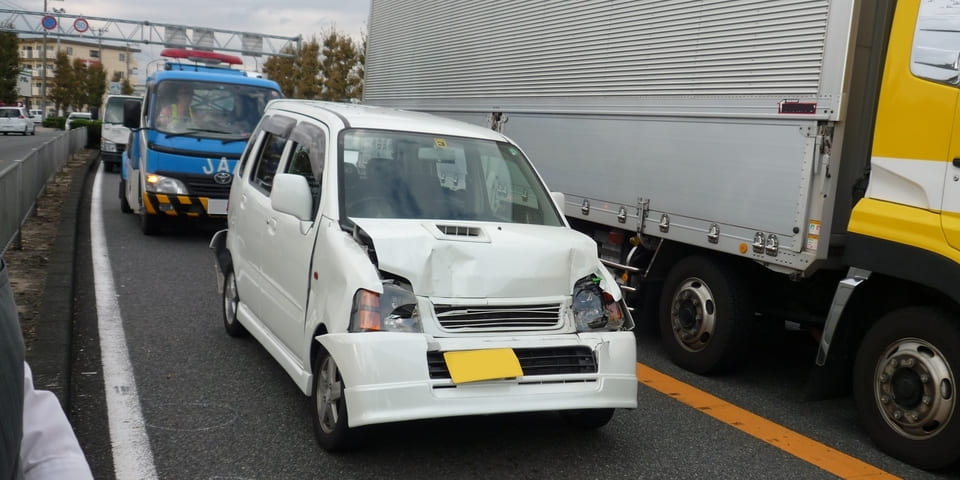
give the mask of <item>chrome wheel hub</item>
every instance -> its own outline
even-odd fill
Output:
[[[948,424],[955,410],[955,378],[949,363],[935,346],[921,339],[908,338],[899,340],[888,347],[877,363],[873,382],[875,399],[884,419],[890,427],[904,437],[919,440],[935,436]]]
[[[671,326],[675,337],[683,348],[692,352],[702,351],[708,344],[714,333],[716,324],[716,309],[714,297],[708,286],[701,280],[697,278],[689,278],[681,284],[674,296],[670,313]]]

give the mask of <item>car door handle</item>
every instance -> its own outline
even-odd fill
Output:
[[[952,162],[953,166],[960,168],[960,157],[956,158],[954,158]]]

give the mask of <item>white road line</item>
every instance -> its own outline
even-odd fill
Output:
[[[91,230],[91,245],[102,364],[104,375],[105,393],[116,480],[149,480],[158,479],[136,388],[135,380],[124,333],[105,237],[102,212],[101,179],[103,175],[103,164],[101,163],[95,176],[92,193],[90,226]]]

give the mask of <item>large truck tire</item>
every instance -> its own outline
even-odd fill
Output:
[[[660,332],[664,347],[673,362],[686,370],[700,374],[715,373],[735,366],[745,355],[754,321],[754,316],[752,296],[740,273],[734,266],[703,256],[692,256],[683,259],[673,266],[665,281],[660,301]]]
[[[939,469],[960,462],[960,410],[957,399],[957,376],[960,372],[960,322],[945,311],[930,307],[909,307],[887,313],[865,335],[858,350],[854,371],[853,392],[861,423],[878,447],[890,455],[924,469]]]
[[[143,201],[143,193],[141,190],[139,203],[140,203],[139,215],[140,225],[143,234],[149,236],[157,235],[159,233],[161,218],[157,215],[152,215],[148,213]]]
[[[126,185],[126,180],[121,179],[119,185],[119,190],[120,208],[122,213],[128,214],[133,212],[133,211],[128,202],[125,195]]]

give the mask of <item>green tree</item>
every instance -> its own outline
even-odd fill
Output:
[[[111,79],[111,83],[120,83],[121,95],[129,95],[133,93],[134,89],[128,78],[123,78],[122,72],[118,71],[114,71]]]
[[[50,83],[49,81],[48,98],[55,106],[57,112],[64,110],[70,105],[70,93],[74,87],[75,76],[69,58],[65,52],[61,51],[57,53],[54,65],[55,76]]]
[[[98,109],[102,105],[103,99],[107,89],[107,74],[102,64],[98,62],[88,67],[86,73],[83,84],[83,89],[81,96],[83,104],[91,109]]]
[[[356,68],[360,64],[361,56],[358,48],[354,41],[347,36],[335,30],[333,30],[324,36],[321,68],[323,89],[320,96],[321,99],[333,101],[345,101],[358,98],[357,93],[363,80],[356,75]]]
[[[321,70],[319,57],[320,53],[320,45],[315,37],[310,41],[305,43],[302,47],[297,57],[296,68],[297,83],[296,84],[296,98],[315,99],[320,96],[322,87],[320,77]]]
[[[2,32],[0,35],[0,102],[7,104],[14,104],[18,101],[19,93],[17,87],[18,78],[21,69],[20,65],[18,37],[14,32]]]
[[[86,85],[88,65],[80,58],[74,59],[71,67],[72,77],[67,93],[68,100],[66,104],[68,110],[82,110],[86,96],[84,90]]]
[[[367,36],[363,34],[359,47],[357,64],[351,74],[353,80],[351,84],[353,89],[349,92],[350,98],[361,100],[363,96],[363,86],[365,71],[365,54],[367,46]]]
[[[297,52],[293,47],[286,47],[280,51],[290,57],[272,56],[264,62],[263,70],[267,77],[277,82],[285,96],[292,98],[297,98],[296,93],[297,76],[295,63]]]

